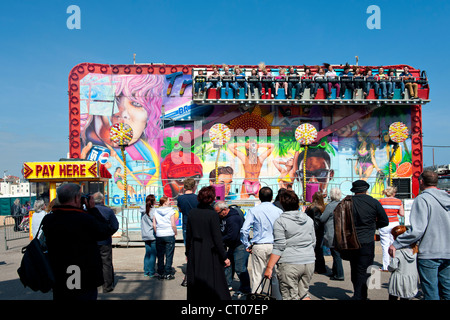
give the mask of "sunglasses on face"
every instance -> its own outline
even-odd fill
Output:
[[[321,181],[325,181],[328,178],[330,170],[328,169],[318,169],[313,171],[307,170],[306,171],[306,179],[311,178],[314,176],[317,180]],[[300,179],[303,179],[304,175],[303,170],[299,170],[298,169],[297,174]]]

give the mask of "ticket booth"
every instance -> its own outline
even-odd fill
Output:
[[[108,185],[108,180],[112,177],[108,170],[98,161],[87,161],[76,159],[76,161],[68,160],[52,162],[24,162],[23,169],[24,178],[30,182],[36,184],[36,199],[42,199],[49,204],[56,196],[56,190],[61,184],[68,183],[75,183],[81,185],[81,193],[94,193],[98,191],[102,192],[107,198],[109,194]],[[31,212],[29,222],[31,227],[32,214]]]

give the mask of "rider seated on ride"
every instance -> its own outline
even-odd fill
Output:
[[[314,83],[314,89],[311,95],[312,100],[315,96],[319,87],[323,88],[325,92],[325,96],[328,97],[330,92],[328,88],[328,85],[326,81],[325,71],[323,67],[319,66],[317,72],[315,73],[313,77]]]
[[[265,95],[268,96],[269,92],[269,88],[273,90],[271,91],[274,91],[273,80],[273,78],[269,68],[266,67],[264,63],[260,63],[259,66],[259,75],[261,79],[262,85],[264,87],[265,91]],[[272,92],[272,96],[273,98],[273,94]]]
[[[392,90],[392,83],[393,82],[389,81],[389,77],[388,75],[384,73],[384,70],[381,66],[378,70],[378,74],[375,75],[375,79],[378,81],[374,83],[375,87],[375,92],[377,96],[380,88],[381,86],[382,93],[381,91],[382,99],[387,99],[388,95],[390,97],[393,91]]]
[[[220,89],[222,85],[222,83],[220,80],[221,78],[218,67],[216,65],[212,65],[212,69],[213,71],[208,77],[208,81],[206,84],[205,88],[206,92],[211,87]]]
[[[285,96],[288,96],[288,82],[286,81],[281,81],[283,80],[287,80],[286,71],[286,69],[284,68],[280,68],[279,71],[279,75],[277,76],[275,76],[275,93],[276,97],[278,94],[278,90],[280,86],[281,83],[284,88],[285,92]]]
[[[294,67],[290,67],[289,69],[288,78],[288,99],[292,99],[292,89],[295,88],[296,90],[296,94],[295,99],[298,99],[300,95],[301,87],[301,82],[299,81],[300,77],[299,73],[296,71]]]
[[[417,99],[418,97],[418,84],[414,82],[408,82],[404,83],[404,85],[409,91],[410,95],[410,99]],[[409,69],[406,65],[403,70],[404,70],[400,75],[400,77],[404,80],[402,81],[408,80],[412,80],[415,78],[414,77],[409,71]]]
[[[312,75],[310,67],[304,66],[304,73],[301,77],[301,83],[300,98],[302,98],[304,93],[304,90],[307,88],[311,89],[310,90],[310,98],[313,99],[314,99],[315,94],[314,89],[315,86],[313,80],[313,75]]]
[[[354,93],[356,96],[357,90],[358,89],[362,89],[365,97],[368,95],[368,92],[366,92],[367,87],[365,84],[364,80],[364,76],[362,72],[360,67],[356,66],[355,69],[355,73],[353,74],[354,84]]]
[[[353,77],[353,73],[351,72],[351,68],[347,63],[344,67],[344,71],[340,73],[340,77],[341,83],[340,81],[341,89],[340,87],[341,98],[344,99],[345,97],[345,93],[346,89],[349,89],[351,93],[352,92],[354,91]]]
[[[262,92],[262,84],[260,80],[260,78],[258,74],[258,69],[254,68],[251,70],[251,74],[248,78],[249,86],[250,86],[251,96],[254,97],[254,91],[255,87],[258,88],[259,95],[261,98]]]
[[[335,71],[331,65],[327,63],[324,63],[325,68],[326,66],[327,71],[325,75],[328,81],[328,94],[327,98],[330,98],[332,93],[332,88],[335,87],[336,89],[336,98],[339,99],[340,97],[340,84],[338,80],[338,77]]]
[[[234,70],[235,74],[235,82],[231,83],[230,85],[233,89],[235,92],[235,98],[238,98],[238,89],[240,88],[244,88],[245,93],[245,97],[248,98],[248,84],[246,81],[241,81],[243,80],[245,80],[245,74],[241,69],[239,66],[235,66]],[[237,80],[242,80],[240,81]]]
[[[205,90],[206,80],[207,78],[202,69],[201,68],[198,72],[197,76],[195,77],[194,90],[194,96],[201,95],[203,95],[203,93]]]
[[[405,88],[405,84],[404,83],[401,79],[401,77],[398,77],[395,69],[389,69],[388,72],[389,80],[391,81],[392,85],[392,91],[390,96],[388,97],[391,98],[394,96],[394,90],[399,88],[403,96],[403,93]]]
[[[372,73],[372,71],[370,68],[366,70],[366,74],[365,78],[366,82],[366,89],[364,93],[365,96],[367,97],[369,93],[372,88],[374,89],[376,98],[378,98],[378,93],[375,89],[376,80]]]
[[[223,64],[223,69],[224,71],[222,75],[221,76],[222,81],[225,85],[226,91],[225,89],[225,94],[228,95],[229,89],[233,79],[233,75],[230,71],[229,65]]]

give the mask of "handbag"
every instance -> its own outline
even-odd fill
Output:
[[[276,299],[272,294],[272,286],[271,279],[269,279],[265,277],[264,276],[261,282],[257,288],[254,293],[248,294],[246,300],[254,301],[259,300],[276,300]],[[264,293],[264,289],[266,281],[270,282],[269,283],[268,289],[267,293]],[[261,290],[259,292],[259,290],[261,286]]]
[[[34,291],[39,291],[46,293],[52,289],[55,282],[54,274],[49,262],[47,253],[45,249],[45,246],[37,236],[27,245],[21,249],[23,254],[20,267],[16,270],[24,287],[28,287]],[[42,225],[42,222],[36,234],[38,236]]]

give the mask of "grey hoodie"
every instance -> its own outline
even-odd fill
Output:
[[[141,230],[142,240],[145,241],[151,240],[155,240],[155,233],[153,229],[153,219],[155,211],[155,208],[151,208],[151,209],[148,216],[145,212],[145,206],[143,206],[140,211],[141,213]]]
[[[419,247],[418,259],[450,259],[450,195],[445,191],[434,188],[427,188],[414,200],[411,210],[410,218],[411,228],[397,237],[393,244],[396,249],[406,247],[420,240]]]
[[[395,296],[403,298],[413,298],[417,294],[419,278],[416,263],[416,255],[410,247],[397,250],[395,258],[391,259],[388,269],[392,273],[389,282],[389,294]]]
[[[315,256],[314,249],[316,240],[313,220],[301,211],[285,211],[274,223],[274,228],[273,232],[274,236],[274,243],[272,253],[281,256],[279,263],[298,264],[307,264],[315,262]]]

